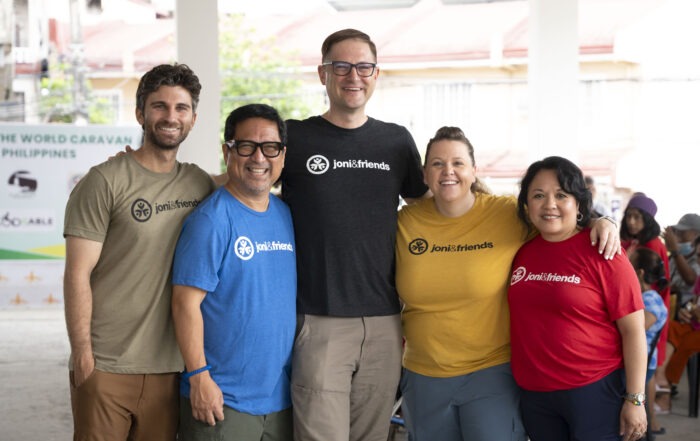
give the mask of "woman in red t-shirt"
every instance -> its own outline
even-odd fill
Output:
[[[587,189],[580,169],[569,160],[559,157],[549,157],[531,164],[522,180],[518,203],[519,217],[541,234],[522,246],[514,259],[508,298],[510,306],[512,369],[515,380],[522,389],[521,404],[523,423],[532,441],[558,441],[563,439],[638,440],[646,433],[645,382],[647,356],[642,296],[636,275],[628,259],[618,254],[610,261],[601,261],[595,252],[588,250],[586,225],[591,215],[591,195]]]

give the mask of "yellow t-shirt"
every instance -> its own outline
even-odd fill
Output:
[[[511,264],[515,254],[528,237],[526,229],[517,216],[517,203],[514,197],[477,194],[475,203],[468,213],[458,218],[447,218],[437,212],[432,198],[404,207],[399,214],[396,255],[397,259],[396,282],[399,294],[405,305],[402,312],[403,327],[406,344],[403,363],[407,369],[423,375],[442,378],[462,375],[508,362],[510,357],[509,315],[507,293]]]

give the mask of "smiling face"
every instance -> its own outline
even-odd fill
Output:
[[[265,157],[260,148],[256,148],[253,154],[247,157],[240,156],[234,149],[229,149],[224,143],[223,152],[227,167],[228,181],[226,185],[227,189],[243,203],[252,207],[254,201],[267,201],[269,191],[274,183],[278,180],[284,165],[286,148],[283,149],[279,156],[272,158]],[[242,121],[236,124],[235,131],[235,139],[252,141],[257,143],[268,142],[281,142],[278,127],[275,122],[262,118],[254,117]]]
[[[349,74],[342,76],[334,74],[332,66],[328,65],[319,65],[318,71],[321,82],[326,88],[330,103],[331,110],[346,113],[364,112],[365,106],[374,91],[380,67],[375,68],[374,73],[368,77],[360,77],[355,68],[351,69]],[[333,45],[323,61],[327,62],[334,61],[342,61],[354,64],[363,62],[376,63],[376,58],[373,54],[368,43],[358,39],[346,39]]]
[[[144,146],[149,145],[164,150],[172,150],[178,148],[181,142],[185,140],[194,125],[196,118],[193,108],[191,95],[186,89],[180,86],[162,86],[147,96],[143,111],[136,109],[136,116],[137,120],[144,130]]]
[[[474,197],[470,189],[476,178],[475,174],[476,169],[471,159],[468,148],[463,142],[456,140],[443,139],[435,142],[430,146],[424,169],[424,180],[432,192],[439,209],[448,205],[468,204]]]
[[[561,241],[573,236],[578,231],[577,226],[578,203],[575,197],[562,189],[555,170],[543,169],[536,174],[527,190],[527,209],[529,219],[538,230],[543,238],[548,241],[555,242]]]

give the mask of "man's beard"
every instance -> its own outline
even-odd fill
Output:
[[[156,147],[161,150],[168,151],[172,150],[177,149],[182,142],[186,139],[187,135],[186,134],[173,143],[168,143],[164,142],[152,131],[145,131],[144,136],[145,140]]]

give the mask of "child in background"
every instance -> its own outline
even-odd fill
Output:
[[[652,379],[657,367],[657,350],[656,345],[651,353],[651,344],[664,327],[668,316],[668,311],[660,295],[656,290],[665,288],[668,284],[662,258],[652,250],[645,248],[637,248],[628,256],[637,274],[643,296],[647,347],[649,358],[647,369],[647,397],[652,398],[647,400],[647,411],[649,418],[649,430],[654,434],[665,434],[665,428],[660,427],[656,419],[654,404],[655,385]]]

